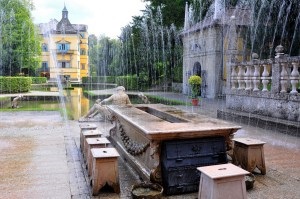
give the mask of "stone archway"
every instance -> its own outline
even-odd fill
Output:
[[[201,64],[199,62],[195,62],[193,68],[193,75],[197,75],[201,77]]]

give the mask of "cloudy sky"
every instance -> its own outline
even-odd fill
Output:
[[[62,15],[62,10],[65,4],[67,9],[69,13],[69,19],[72,24],[84,24],[88,25],[88,30],[89,34],[94,34],[97,36],[103,34],[111,38],[115,38],[121,34],[121,28],[132,22],[132,16],[141,15],[141,10],[145,9],[145,3],[142,2],[142,0],[33,0],[34,6],[35,4],[35,9],[32,13],[35,23],[42,23],[49,22],[53,18],[60,20]]]

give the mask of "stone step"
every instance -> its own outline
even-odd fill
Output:
[[[217,110],[217,117],[221,119],[249,125],[259,127],[261,128],[279,132],[298,137],[300,137],[300,122],[297,122],[270,117],[260,115],[251,113],[227,109],[223,109],[221,110]]]

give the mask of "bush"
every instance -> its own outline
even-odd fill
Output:
[[[3,93],[16,93],[27,92],[30,90],[32,81],[31,77],[0,77],[0,92]]]
[[[192,98],[197,98],[197,97],[200,93],[200,86],[202,82],[202,80],[200,76],[196,75],[192,75],[188,80],[189,85],[191,86],[191,90]]]
[[[174,66],[174,71],[173,71],[174,73],[173,82],[180,83],[184,82],[183,81],[182,77],[183,78],[182,70],[183,72],[182,66],[176,66],[175,68]]]
[[[124,86],[126,90],[138,90],[138,80],[137,76],[131,76],[127,75],[129,76],[118,76],[116,79],[116,83],[120,86]]]
[[[89,83],[114,83],[116,82],[115,77],[116,76],[92,76],[94,77],[88,76],[90,77],[83,77],[82,79],[82,83],[86,83],[84,84]]]
[[[32,81],[32,84],[42,84],[47,83],[47,78],[45,77],[31,77]]]

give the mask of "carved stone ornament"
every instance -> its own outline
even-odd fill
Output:
[[[150,177],[151,181],[156,182],[162,182],[161,172],[160,159],[160,143],[157,141],[152,141],[150,144],[150,154],[151,158],[154,160],[154,167],[151,171]]]
[[[130,138],[127,134],[119,121],[117,121],[121,139],[125,147],[127,152],[134,156],[139,155],[145,152],[146,150],[150,145],[149,143],[142,144],[135,141]]]

